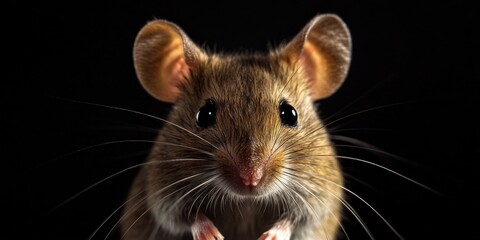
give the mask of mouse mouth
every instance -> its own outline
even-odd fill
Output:
[[[239,174],[229,175],[227,182],[229,182],[230,187],[229,188],[229,192],[230,192],[237,196],[250,198],[254,198],[264,196],[268,194],[269,190],[268,178],[267,176],[263,176],[259,178],[240,176]]]

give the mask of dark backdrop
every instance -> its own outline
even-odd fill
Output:
[[[476,177],[478,173],[475,163],[479,161],[478,118],[479,79],[478,38],[477,9],[459,1],[426,3],[418,1],[389,3],[366,1],[297,1],[286,4],[273,2],[264,5],[240,1],[215,5],[177,1],[134,2],[122,3],[112,1],[108,4],[66,3],[46,3],[14,4],[4,9],[12,16],[3,22],[4,55],[6,62],[1,81],[3,186],[2,197],[2,231],[10,240],[30,236],[38,239],[86,239],[124,200],[136,170],[129,171],[102,182],[65,204],[61,203],[102,179],[143,160],[151,145],[147,143],[108,143],[113,141],[154,138],[159,122],[137,114],[64,100],[62,98],[125,108],[165,117],[168,108],[147,95],[137,81],[132,64],[132,46],[136,34],[147,21],[160,18],[176,22],[196,43],[204,44],[213,50],[228,52],[247,50],[266,51],[269,44],[273,46],[294,36],[315,15],[321,13],[335,13],[342,17],[351,30],[353,42],[352,64],[345,84],[333,97],[321,102],[321,115],[332,120],[371,108],[375,109],[348,117],[332,125],[332,133],[364,141],[400,158],[365,150],[343,147],[338,153],[365,159],[385,166],[441,193],[435,193],[387,171],[364,163],[342,160],[342,166],[349,175],[346,186],[367,201],[407,239],[471,239],[476,229],[478,214],[474,214],[478,204]],[[392,232],[368,206],[349,193],[347,199],[362,217],[376,239],[396,239]],[[369,239],[360,225],[352,216],[347,214],[344,224],[351,239]],[[119,217],[116,213],[101,229],[94,239],[103,239]],[[120,239],[114,229],[110,239]],[[346,144],[338,139],[335,143]]]

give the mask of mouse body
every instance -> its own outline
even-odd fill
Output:
[[[155,20],[148,23],[139,31],[134,46],[134,62],[138,79],[147,92],[160,101],[172,103],[172,108],[146,160],[134,181],[121,217],[121,234],[124,239],[224,239],[335,239],[339,233],[342,216],[343,186],[342,172],[329,137],[328,131],[316,111],[315,101],[328,97],[338,89],[346,77],[351,57],[351,40],[347,25],[337,16],[330,13],[316,16],[289,42],[265,54],[233,54],[207,53],[192,42],[179,26],[164,20]]]

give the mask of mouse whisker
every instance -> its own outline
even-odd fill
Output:
[[[190,217],[196,202],[201,198],[203,198],[202,199],[196,208],[197,208],[197,210],[195,216],[198,216],[199,210],[201,207],[201,205],[205,199],[214,188],[210,187],[209,189],[209,185],[205,185],[198,191],[193,194],[194,200],[189,204],[191,205],[187,214],[187,219],[191,218]],[[207,192],[209,193],[206,193]]]
[[[350,204],[341,197],[338,196],[334,193],[325,188],[322,188],[318,190],[320,190],[324,191],[331,195],[340,201],[340,202],[355,218],[358,221],[369,237],[372,240],[376,238],[374,238],[372,233],[368,227],[367,226],[365,222]],[[299,178],[299,179],[311,181],[312,176],[300,170],[290,168],[293,172],[297,172],[301,174],[302,175],[300,175],[289,173],[293,178]],[[343,231],[345,234],[348,239],[348,237],[347,232],[346,232],[344,228]]]
[[[370,94],[382,84],[385,82],[379,82],[378,84],[372,87],[368,90],[364,92],[351,101],[340,109],[336,111],[331,115],[326,118],[327,119],[328,119],[332,118],[345,111],[352,106],[357,103],[362,99],[369,95]],[[407,103],[409,102],[405,102],[405,104]]]
[[[214,198],[213,197],[213,193],[216,189],[218,191],[219,189],[214,186],[210,188],[207,193],[203,194],[204,195],[202,199],[198,205],[195,215],[195,219],[197,219],[199,215],[201,207],[202,208],[203,203],[207,197],[210,199]],[[208,209],[207,204],[205,207],[205,209]],[[192,206],[194,205],[192,202]],[[199,195],[201,195],[200,193]],[[189,213],[188,215],[190,215]]]
[[[127,204],[131,201],[137,197],[141,194],[145,192],[145,190],[141,190],[141,191],[128,199],[117,208],[108,216],[102,222],[94,231],[89,237],[88,240],[89,240],[93,239],[98,232],[109,220]]]
[[[293,142],[288,144],[285,148],[285,149],[289,149],[290,148],[306,137],[307,137],[322,129],[324,127],[318,127],[309,131],[304,135]],[[276,153],[280,148],[288,142],[289,141],[283,141],[282,143],[275,148],[272,152],[272,154]],[[299,131],[289,136],[289,139],[295,139],[295,137],[304,132]],[[326,134],[326,132],[325,132],[320,135]]]
[[[344,233],[347,239],[350,240],[350,239],[346,231],[339,218],[323,200],[318,197],[316,193],[314,193],[298,181],[295,179],[298,178],[295,174],[291,173],[287,173],[288,176],[289,174],[292,178],[289,179],[293,185],[294,184],[297,187],[301,188],[311,196],[315,198],[322,206],[324,206],[335,219],[339,224],[340,227]],[[326,191],[342,202],[344,205],[343,201],[345,201],[341,198],[337,196],[327,189],[319,188],[321,190]]]
[[[285,148],[285,152],[290,155],[298,155],[296,154],[303,155],[308,155],[308,153],[301,153],[309,150],[315,150],[319,148],[329,148],[335,146],[331,144],[327,144],[325,145],[313,145],[306,147],[301,146],[303,145],[292,145],[287,148]],[[294,148],[295,147],[299,147],[298,149],[294,150],[290,150]]]
[[[353,148],[367,150],[376,153],[382,154],[387,156],[390,157],[401,160],[405,162],[415,164],[409,160],[400,156],[392,154],[377,147],[369,144],[365,142],[363,146],[340,144],[314,145],[297,149],[297,150],[292,151],[288,151],[286,148],[286,152],[289,154],[294,154],[308,150],[322,148],[332,147],[337,148],[339,149],[343,147],[348,148]],[[337,140],[336,136],[331,139]],[[296,146],[291,146],[294,147]]]
[[[389,132],[393,131],[391,129],[381,128],[363,128],[357,127],[353,128],[336,128],[332,126],[330,127],[329,128],[329,133],[332,134],[333,134],[341,132],[348,132],[359,131],[363,132],[367,131],[374,132],[372,131],[381,132]]]
[[[153,161],[144,163],[141,165],[146,165],[162,163],[176,161],[195,161],[204,160],[202,159],[168,159],[170,160],[157,161]],[[198,176],[202,174],[195,174],[195,175],[184,178],[177,181],[159,190],[156,194],[160,194],[162,192],[175,185],[184,181]],[[93,237],[99,230],[105,222],[109,220],[118,209],[117,209],[109,216],[105,220],[100,227],[96,229],[89,239],[92,239]],[[123,218],[126,218],[126,216],[122,216],[116,223],[107,235],[106,239],[109,236],[113,230],[120,222]],[[140,200],[135,206],[134,209],[138,209],[143,202],[149,197],[147,196],[146,196]],[[131,197],[120,206],[119,208],[121,208],[126,204],[143,192],[141,192]],[[105,182],[106,179],[101,180]],[[92,186],[88,188],[92,188],[94,186]],[[89,189],[85,189],[84,191],[88,190]],[[133,209],[131,212],[133,213]]]
[[[160,189],[149,195],[147,195],[140,200],[121,217],[112,228],[105,238],[106,240],[116,226],[123,220],[136,212],[141,206],[148,198],[155,197],[161,194],[166,190],[180,183],[193,179],[202,175],[205,173],[199,173],[181,179],[174,182]],[[134,220],[130,227],[126,229],[126,230],[120,239],[123,239],[129,231],[144,215],[152,210],[157,205],[153,204],[138,217]],[[159,202],[168,197],[189,187],[186,185],[179,188],[172,192],[161,197],[158,201]]]
[[[372,152],[379,153],[387,156],[418,167],[420,165],[408,159],[388,152],[381,149],[380,148],[366,142],[350,137],[338,135],[331,135],[331,139],[354,144],[352,145],[334,145],[332,146],[345,147],[356,148],[368,150]]]
[[[313,215],[314,219],[318,220],[316,221],[321,221],[322,218],[320,217],[311,204],[311,203],[306,200],[305,201],[305,197],[293,188],[291,188],[287,186],[284,186],[288,189],[296,195],[297,195],[300,200],[306,205],[309,210],[311,215]],[[327,231],[322,223],[323,234],[324,232],[325,239],[329,240],[329,236],[327,235]],[[295,183],[294,185],[296,185]],[[293,199],[295,199],[294,197]],[[299,204],[298,206],[300,206]]]
[[[62,202],[47,212],[45,215],[51,214],[54,211],[61,207],[70,202],[82,194],[93,188],[98,185],[112,178],[130,170],[141,167],[141,166],[148,165],[148,163],[141,163],[124,169],[113,174],[108,176],[108,177],[101,179],[103,180],[98,181],[82,190],[71,197]]]
[[[274,197],[269,195],[269,196],[272,201],[272,203],[267,202],[267,206],[273,204],[273,206],[278,206],[278,215],[281,215],[283,211],[281,208],[283,206],[284,209],[287,208],[289,200],[293,201],[297,207],[299,209],[303,209],[302,208],[299,203],[295,200],[296,197],[292,194],[291,189],[289,189],[287,184],[283,183],[282,182],[283,179],[279,179],[276,175],[275,177],[278,181],[273,181],[273,184],[278,188],[277,192],[282,192],[282,194],[278,194],[276,195],[280,197],[281,203],[277,204],[274,203],[279,200]],[[291,191],[283,191],[281,190],[285,188]],[[281,183],[282,186],[278,186],[280,185],[276,183]]]
[[[218,147],[213,144],[200,136],[185,128],[171,121],[149,114],[134,110],[120,107],[112,106],[96,103],[89,102],[70,99],[57,97],[57,99],[83,104],[99,107],[117,110],[123,111],[136,114],[158,120],[165,123],[173,126],[186,132],[199,139],[208,144],[214,148],[218,150]]]
[[[358,115],[369,112],[397,106],[402,105],[409,103],[410,102],[402,102],[398,103],[395,103],[387,104],[379,106],[369,108],[362,110],[349,114],[340,117],[334,120],[330,121],[333,115],[330,117],[324,119],[325,124],[324,127],[328,127],[333,124],[342,120]]]
[[[176,201],[171,204],[167,211],[169,211],[178,205],[182,200],[188,196],[193,192],[198,189],[203,187],[203,186],[208,184],[220,177],[217,175],[213,175],[215,176],[206,176],[205,178],[209,177],[208,179],[199,184],[195,184],[197,185],[191,189],[178,198],[177,197]]]
[[[301,148],[293,151],[287,151],[288,156],[289,155],[293,155],[296,157],[288,157],[291,159],[290,161],[301,158],[307,158],[312,155],[301,153],[298,152],[304,152],[310,149],[315,149],[327,147],[334,147],[339,149],[343,147],[350,148],[362,149],[378,153],[383,154],[390,157],[400,159],[406,161],[410,161],[407,159],[405,159],[401,157],[376,148],[374,145],[373,148],[362,146],[349,145],[341,144],[327,144],[329,145],[314,146],[310,146],[305,148]],[[350,178],[354,178],[355,179],[362,184],[371,188],[372,187],[362,181],[347,173],[344,173],[344,175],[349,175]],[[309,164],[314,166],[318,166],[320,165],[316,164],[310,163]],[[321,167],[328,167],[326,166],[320,166]]]
[[[75,150],[52,159],[44,162],[42,164],[32,168],[31,171],[35,169],[41,168],[58,161],[69,157],[73,155],[97,148],[112,145],[128,143],[145,143],[152,144],[150,143],[158,144],[162,144],[172,146],[180,147],[197,151],[210,156],[215,156],[211,153],[198,148],[193,147],[180,144],[176,144],[168,142],[164,142],[152,140],[136,139],[126,139],[124,140],[120,140],[104,142],[84,147]]]
[[[212,195],[208,201],[205,207],[207,209],[213,207],[213,211],[214,217],[216,214],[216,208],[218,199],[222,193],[222,189],[216,186],[215,185],[213,189],[217,189],[216,190]],[[220,183],[222,183],[225,181],[223,180],[222,179]],[[197,208],[197,214],[196,214],[198,217],[198,210]]]
[[[329,179],[320,176],[312,175],[309,174],[309,177],[312,178],[329,183],[341,188],[347,192],[354,196],[361,201],[368,207],[385,223],[399,239],[404,240],[404,239],[398,231],[381,215],[374,207],[361,197],[357,194],[349,189]]]
[[[309,202],[305,200],[305,197],[293,188],[292,188],[285,184],[285,186],[284,187],[290,191],[290,192],[294,194],[306,205],[310,212],[318,222],[319,220],[320,222],[321,218],[310,203]],[[292,196],[292,200],[294,200],[295,201],[297,206],[301,206],[300,205],[295,199],[296,198]],[[301,209],[300,207],[298,208]]]
[[[373,240],[375,239],[372,233],[364,221],[351,205],[341,197],[338,196],[334,193],[325,188],[320,188],[318,189],[326,192],[326,193],[331,195],[338,199],[343,206],[349,211],[360,224],[365,231],[369,237],[369,238]],[[295,179],[296,178],[311,181],[311,178],[316,178],[317,180],[321,177],[316,177],[301,170],[299,170],[292,168],[286,168],[292,172],[287,172],[285,173]],[[319,179],[331,182],[334,182],[330,180],[321,178],[323,179]],[[294,174],[293,172],[297,173],[301,173],[300,174]],[[347,236],[345,229],[344,232]]]
[[[395,171],[389,168],[379,164],[359,158],[352,157],[339,155],[325,154],[307,154],[303,155],[299,154],[298,155],[294,157],[290,157],[290,160],[295,161],[293,160],[297,161],[303,158],[320,157],[337,157],[335,158],[350,160],[365,163],[376,167],[384,170],[402,178],[423,188],[439,195],[443,195],[441,193],[415,180]]]
[[[290,143],[284,147],[285,151],[286,151],[297,145],[296,144],[308,137],[316,133],[321,130],[324,130],[324,127],[322,126],[313,129],[309,131],[304,135],[301,137]],[[285,141],[279,146],[274,150],[276,151],[288,141]],[[289,138],[291,139],[295,139],[296,135],[301,132],[300,131]],[[325,131],[321,133],[318,136],[327,135],[327,132]]]
[[[160,129],[141,125],[129,123],[130,122],[124,123],[126,122],[119,122],[121,123],[116,123],[116,125],[106,126],[104,126],[100,129],[105,130],[111,130],[127,132],[144,133],[151,133],[158,134],[160,131]]]
[[[71,197],[62,202],[47,212],[45,215],[47,215],[51,213],[61,207],[70,202],[76,198],[81,195],[102,183],[112,178],[131,170],[147,165],[148,165],[171,162],[188,161],[208,161],[207,159],[191,158],[187,158],[183,159],[174,159],[158,161],[154,161],[146,162],[134,165],[121,170],[102,179],[94,183],[80,191]]]
[[[369,161],[362,159],[353,157],[343,156],[338,155],[334,157],[336,157],[341,159],[345,159],[349,160],[356,161],[368,164],[384,170],[394,174],[395,175],[400,177],[421,187],[432,192],[437,194],[442,195],[441,193],[436,190],[425,185],[421,183],[391,169],[382,165]]]
[[[289,191],[283,191],[281,192],[283,193],[278,195],[284,197],[285,193],[287,198],[283,198],[284,203],[284,206],[288,206],[287,204],[288,202],[292,202],[296,204],[297,209],[303,209],[297,199],[298,198],[303,201],[304,200],[300,194],[298,193],[293,189],[288,186],[288,184],[282,184],[282,188],[287,190]],[[280,204],[278,204],[279,206],[279,214],[280,216],[280,211],[282,211],[280,208]],[[312,207],[307,203],[306,204],[308,208],[310,208]],[[281,182],[279,178],[277,177],[276,177],[279,182]],[[311,212],[315,214],[315,211],[313,211]],[[296,193],[296,197],[295,195]]]

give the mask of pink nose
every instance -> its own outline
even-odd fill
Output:
[[[243,169],[239,171],[239,175],[244,185],[248,186],[252,186],[254,187],[258,185],[261,180],[263,176],[264,171],[260,169],[254,169],[246,168],[248,169]]]

